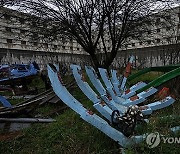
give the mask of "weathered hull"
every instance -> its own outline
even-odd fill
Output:
[[[127,137],[122,134],[121,132],[114,128],[110,125],[106,121],[95,114],[91,111],[86,109],[83,105],[72,96],[62,84],[59,77],[58,72],[53,68],[52,70],[52,67],[48,66],[48,75],[50,79],[53,89],[57,96],[68,106],[73,110],[80,115],[80,117],[98,129],[104,133],[108,136],[115,141],[117,141],[122,147],[126,147],[131,146],[134,144],[136,144],[143,141],[147,135],[133,136],[130,138]]]
[[[25,83],[26,82],[31,82],[34,77],[38,75],[29,75],[31,76],[26,76],[18,77],[8,78],[0,79],[0,85],[21,85]]]

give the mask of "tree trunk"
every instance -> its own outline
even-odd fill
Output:
[[[108,54],[104,62],[104,68],[109,69],[109,68],[117,54],[117,51],[112,51],[112,52]]]
[[[100,76],[100,72],[99,74],[98,68],[101,67],[101,66],[97,57],[93,52],[92,54],[90,54],[94,67],[95,70],[98,76],[99,78]]]

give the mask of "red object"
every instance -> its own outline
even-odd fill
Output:
[[[144,110],[148,109],[149,107],[145,105],[143,106],[139,106],[139,108],[141,111]]]
[[[107,93],[107,97],[111,102],[112,98],[109,93]]]
[[[111,102],[112,98],[111,95],[110,97],[109,95],[108,98]]]
[[[87,113],[91,115],[95,114],[90,110],[88,110]]]
[[[133,101],[138,99],[139,97],[136,95],[129,98],[131,99],[129,100]]]
[[[127,89],[125,92],[125,94],[128,94],[130,91],[130,89]]]
[[[82,74],[82,79],[81,77],[82,81],[86,82],[84,81],[86,81],[86,78],[83,72]]]
[[[161,99],[163,99],[169,95],[170,94],[169,89],[170,88],[165,87],[164,88],[163,87],[159,93],[158,92],[158,97]]]
[[[133,64],[129,63],[128,64],[126,67],[124,75],[126,77],[128,77],[129,73],[130,75],[131,69],[131,65]]]
[[[100,104],[103,106],[106,106],[105,102],[103,100]]]

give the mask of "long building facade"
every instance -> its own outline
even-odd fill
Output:
[[[33,39],[33,37],[37,37],[38,34],[31,31],[29,24],[27,20],[24,20],[26,14],[21,13],[13,10],[1,7],[0,10],[0,62],[1,64],[5,64],[10,63],[10,64],[17,63],[28,63],[31,61],[36,61],[40,66],[42,70],[46,64],[50,62],[54,62],[67,63],[65,64],[78,62],[81,63],[88,63],[90,62],[89,57],[83,50],[79,44],[74,40],[71,39],[64,42],[63,38],[57,40],[52,42],[47,43],[42,40]]]
[[[33,35],[35,38],[38,34],[31,31],[28,21],[24,20],[25,14],[9,9],[1,7],[0,10],[0,64],[15,63],[28,63],[31,61],[35,61],[39,64],[41,69],[44,69],[46,64],[50,62],[56,62],[68,64],[72,63],[76,63],[84,65],[90,65],[91,61],[89,56],[76,41],[71,39],[64,41],[63,38],[58,39],[52,42],[44,42],[40,40],[33,39]],[[166,18],[169,20],[173,20],[174,24],[173,26],[167,24],[166,26],[159,24],[162,19],[160,18],[156,18],[153,26],[151,25],[146,31],[142,33],[142,40],[135,40],[130,37],[125,45],[119,52],[113,63],[113,67],[119,67],[125,65],[130,54],[135,55],[136,59],[135,65],[138,67],[145,67],[161,65],[166,65],[180,62],[180,51],[179,53],[180,45],[180,8],[177,7],[168,11],[172,11],[172,16],[170,15]]]

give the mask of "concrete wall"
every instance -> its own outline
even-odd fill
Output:
[[[134,55],[136,59],[135,63],[135,67],[144,68],[146,67],[159,66],[167,65],[180,63],[180,44],[175,44],[177,45],[168,45],[153,47],[146,48],[134,49],[123,51],[118,53],[116,58],[113,63],[114,67],[121,67],[127,64],[128,58],[130,55]]]
[[[71,54],[59,53],[55,52],[57,53],[38,51],[32,51],[22,50],[4,49],[0,49],[0,64],[13,64],[17,63],[21,64],[22,63],[26,64],[30,62],[36,61],[39,65],[40,69],[45,69],[47,64],[50,63],[59,63],[68,65],[73,63],[77,64],[86,65],[90,64],[90,58],[86,55]]]
[[[113,63],[113,67],[115,68],[124,67],[127,63],[130,55],[134,55],[136,59],[134,66],[137,68],[142,68],[154,66],[159,66],[180,63],[180,44],[175,44],[177,45],[172,45],[153,47],[138,49],[134,49],[130,50],[122,51],[118,53],[116,58]],[[39,65],[41,69],[45,69],[47,63],[60,63],[68,65],[73,63],[83,65],[81,66],[87,65],[91,65],[91,61],[89,56],[87,55],[71,54],[47,52],[39,51],[16,50],[11,49],[0,49],[0,64],[4,64],[11,63],[9,64],[20,63],[28,63],[34,61],[36,61]]]

